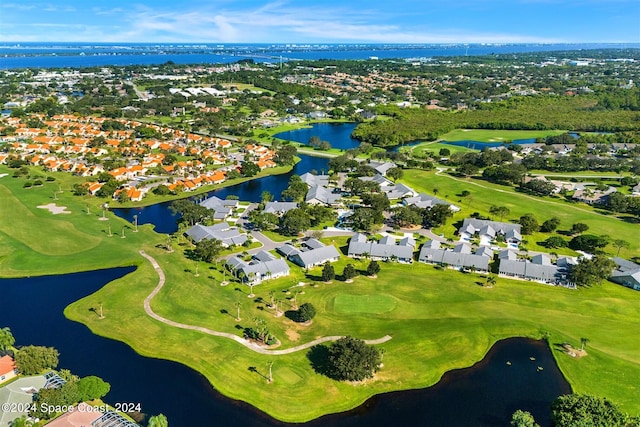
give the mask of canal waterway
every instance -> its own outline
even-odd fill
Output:
[[[273,194],[275,200],[279,200],[281,194],[288,186],[289,178],[294,174],[302,175],[307,172],[315,171],[319,174],[328,172],[328,158],[300,155],[301,160],[294,167],[291,171],[285,174],[268,176],[248,181],[235,185],[218,189],[196,196],[197,199],[215,196],[224,199],[229,195],[238,196],[241,201],[260,202],[262,193],[268,191]],[[172,233],[178,230],[177,221],[178,217],[174,215],[170,208],[172,202],[164,202],[140,208],[116,208],[112,211],[118,216],[132,222],[137,214],[139,224],[154,224],[156,233]]]
[[[105,399],[108,403],[125,402],[139,403],[146,414],[165,413],[172,427],[200,425],[269,426],[284,425],[247,404],[229,399],[217,393],[202,375],[178,363],[140,356],[125,344],[92,334],[86,326],[66,319],[62,312],[68,304],[96,291],[106,284],[133,271],[132,267],[62,275],[16,279],[0,279],[0,289],[4,300],[15,302],[4,305],[0,313],[0,325],[10,327],[20,346],[30,344],[52,346],[60,351],[60,367],[68,369],[80,376],[98,375],[111,384],[111,390]],[[348,412],[323,417],[306,424],[310,426],[379,426],[402,425],[465,426],[506,426],[516,408],[530,411],[542,426],[550,426],[549,406],[557,396],[570,392],[570,388],[557,367],[550,350],[544,342],[520,338],[499,341],[493,346],[484,359],[473,367],[449,372],[433,387],[417,390],[388,393],[374,397],[358,408]]]

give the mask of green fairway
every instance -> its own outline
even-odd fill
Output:
[[[388,295],[381,294],[367,295],[339,294],[334,298],[334,308],[336,312],[344,314],[379,314],[391,311],[396,307],[396,302],[394,298]]]
[[[473,129],[456,129],[440,136],[440,140],[452,142],[454,141],[469,140],[484,142],[505,142],[520,139],[543,138],[549,136],[553,136],[565,133],[567,131],[557,130],[531,131],[525,130],[495,130]]]
[[[572,224],[579,222],[586,223],[589,227],[588,233],[609,236],[611,240],[618,239],[627,240],[630,244],[630,248],[622,250],[620,255],[628,259],[640,255],[640,241],[632,237],[638,235],[640,227],[632,218],[617,218],[612,215],[604,215],[598,212],[596,208],[580,203],[569,203],[560,198],[538,197],[516,192],[514,188],[491,183],[479,179],[453,177],[445,173],[438,174],[415,170],[406,170],[402,181],[417,191],[432,194],[437,190],[437,197],[445,199],[462,208],[447,225],[435,231],[457,240],[455,225],[475,212],[488,216],[490,207],[494,205],[508,207],[511,213],[502,220],[506,222],[516,221],[522,215],[533,213],[540,223],[555,216],[561,220],[559,230],[568,230]],[[528,241],[527,249],[547,252],[550,250],[538,244],[554,233],[537,233],[531,236],[523,236]],[[612,246],[607,246],[609,254],[616,255],[617,249]],[[460,196],[465,189],[471,194],[466,197]],[[573,253],[565,249],[556,251],[560,253]]]
[[[30,233],[0,227],[0,275],[7,277],[62,273],[134,264],[139,269],[64,309],[67,317],[86,325],[96,334],[123,341],[142,355],[178,361],[202,373],[220,393],[249,403],[281,420],[299,422],[354,408],[373,395],[389,391],[420,388],[434,384],[449,370],[470,366],[480,360],[497,340],[513,336],[540,337],[547,332],[552,346],[566,341],[579,346],[581,337],[589,338],[588,355],[578,360],[554,350],[558,364],[574,390],[608,397],[632,414],[640,415],[640,346],[636,335],[640,327],[640,293],[608,282],[588,289],[573,290],[499,278],[493,288],[482,287],[486,276],[437,269],[430,265],[383,263],[377,279],[360,276],[351,283],[321,281],[321,266],[306,271],[291,265],[291,276],[261,283],[252,290],[256,297],[248,298],[249,288],[236,282],[221,287],[222,279],[231,279],[214,265],[201,263],[198,277],[193,273],[194,264],[183,255],[187,246],[176,245],[173,254],[161,248],[166,238],[145,225],[135,234],[129,224],[107,212],[108,221],[101,221],[100,199],[75,197],[69,190],[74,178],[55,175],[63,190],[56,203],[72,212],[56,216],[35,206],[52,201],[53,187],[22,189],[22,179],[0,178],[0,195],[22,209],[2,209],[2,223],[33,230],[33,235],[58,241],[52,254],[40,252],[47,244],[31,242]],[[142,249],[157,260],[166,277],[166,284],[151,302],[151,308],[162,317],[177,322],[241,336],[243,328],[255,326],[255,318],[263,319],[280,342],[278,350],[294,347],[324,336],[347,335],[373,340],[389,334],[393,339],[378,346],[385,349],[384,367],[367,385],[336,382],[314,371],[305,351],[278,356],[259,354],[230,339],[167,325],[146,315],[143,302],[158,284],[158,273],[138,252]],[[570,226],[571,221],[584,220],[596,233],[625,236],[637,249],[638,243],[628,237],[637,234],[637,225],[596,214],[591,208],[578,209],[559,201],[548,205],[500,186],[415,171],[405,171],[405,182],[418,190],[430,192],[437,186],[439,195],[463,206],[463,215],[474,211],[485,212],[491,204],[509,204],[511,219],[533,210],[541,221],[552,215],[561,216],[561,228]],[[297,324],[286,315],[277,317],[269,305],[271,291],[286,312],[307,301],[315,306],[318,313],[311,324]],[[361,272],[368,262],[344,258],[333,264],[339,275],[348,262]],[[469,188],[474,199],[468,204],[457,202],[459,191]],[[272,361],[274,380],[269,385],[261,374]],[[347,238],[337,237],[323,240],[344,249]],[[102,303],[105,319],[99,319],[90,309]],[[237,305],[240,309],[240,321],[235,321]],[[116,235],[108,237],[108,224]],[[126,239],[118,235],[124,227]]]
[[[419,158],[427,158],[430,154],[438,156],[441,149],[447,149],[451,153],[460,152],[464,152],[475,151],[471,149],[466,147],[456,146],[433,141],[435,142],[422,142],[415,145],[402,147],[399,151],[406,152],[411,152],[415,156]]]

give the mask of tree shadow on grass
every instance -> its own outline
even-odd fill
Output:
[[[558,351],[563,353],[567,353],[566,348],[567,343],[566,342],[558,343],[557,342],[552,344],[554,345],[552,346],[553,350]]]
[[[322,276],[320,275],[315,275],[308,273],[304,275],[307,280],[316,281],[323,281]]]
[[[268,380],[268,377],[262,373],[254,366],[247,367],[249,371],[255,373],[265,379]]]
[[[328,360],[329,350],[327,346],[323,345],[317,345],[310,348],[310,349],[307,353],[307,358],[309,359],[312,368],[316,373],[330,377],[329,361]]]
[[[287,318],[295,322],[300,322],[299,315],[299,311],[297,310],[286,310],[284,314]]]

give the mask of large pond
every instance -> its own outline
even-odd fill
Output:
[[[63,310],[68,304],[94,292],[109,282],[132,272],[132,267],[55,276],[17,279],[0,279],[0,288],[4,301],[9,301],[0,312],[0,327],[9,326],[21,345],[32,344],[54,346],[60,351],[60,367],[69,369],[80,376],[99,375],[111,384],[111,390],[105,399],[108,403],[125,402],[139,402],[144,412],[150,414],[165,413],[172,427],[204,425],[270,426],[283,424],[246,404],[226,398],[215,391],[202,375],[178,363],[140,356],[125,344],[94,335],[83,325],[70,321],[63,316]],[[550,350],[543,342],[520,338],[498,341],[481,362],[472,367],[447,373],[437,385],[426,389],[389,393],[374,397],[354,411],[322,417],[307,424],[313,426],[378,426],[401,425],[465,426],[505,426],[516,409],[529,410],[543,427],[550,425],[549,406],[556,397],[570,392],[570,388],[557,367]]]
[[[307,128],[302,128],[278,133],[273,137],[297,142],[308,145],[310,139],[315,136],[330,143],[333,148],[345,150],[356,148],[360,145],[360,141],[351,137],[351,134],[357,125],[356,123],[316,123]]]

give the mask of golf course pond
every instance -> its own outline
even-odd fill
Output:
[[[0,279],[0,285],[5,301],[12,301],[0,310],[0,325],[9,327],[17,339],[17,345],[36,344],[56,347],[60,353],[60,368],[67,368],[79,376],[98,375],[111,384],[111,390],[104,400],[108,403],[125,402],[140,403],[143,412],[149,414],[165,413],[172,427],[183,427],[208,424],[244,426],[268,426],[285,425],[247,404],[229,399],[216,392],[202,375],[179,363],[140,356],[125,344],[92,334],[86,326],[66,319],[62,312],[67,305],[96,291],[106,284],[133,271],[133,267],[120,268],[63,275],[15,279]],[[514,338],[496,342],[483,360],[472,367],[446,373],[436,385],[423,389],[382,394],[374,397],[352,411],[322,417],[306,424],[312,426],[386,426],[391,425],[506,426],[515,410],[522,409],[531,412],[541,426],[550,426],[550,405],[557,396],[571,392],[570,387],[557,367],[551,351],[544,342],[521,338]],[[393,309],[393,300],[378,300],[379,310]]]

